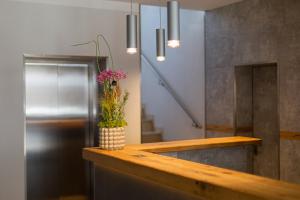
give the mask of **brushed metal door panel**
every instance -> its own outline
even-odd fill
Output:
[[[60,159],[59,174],[61,178],[60,181],[61,186],[60,189],[60,198],[80,196],[82,197],[86,195],[87,191],[87,175],[85,168],[85,162],[82,158],[82,150],[86,145],[89,129],[88,119],[89,119],[89,107],[88,67],[69,67],[59,66],[58,71],[58,115],[61,120],[61,127],[59,131],[60,155]]]
[[[78,67],[58,66],[58,96],[59,98],[58,113],[61,118],[68,119],[88,119],[89,110],[88,107],[89,102],[88,79],[88,67]]]
[[[49,65],[39,66],[26,65],[25,74],[26,99],[26,119],[38,119],[40,120],[44,118],[47,119],[55,118],[57,115],[57,108],[58,104],[57,91],[58,78],[57,73],[58,67]]]
[[[90,96],[94,96],[89,93],[91,88],[89,66],[88,64],[78,64],[68,61],[64,62],[60,60],[55,64],[51,59],[47,65],[47,58],[41,64],[37,63],[25,64],[26,111],[26,164],[27,200],[57,200],[77,198],[76,199],[86,200],[90,198],[90,187],[91,177],[90,166],[82,158],[81,152],[84,147],[89,146],[90,142],[90,115],[91,103]]]
[[[49,66],[45,66],[41,67],[37,66],[26,66],[25,76],[26,74],[26,152],[27,164],[26,168],[27,172],[27,200],[37,200],[56,199],[59,193],[59,189],[56,184],[59,180],[59,173],[58,175],[59,166],[55,164],[59,162],[59,136],[56,127],[51,123],[57,115],[58,104],[57,89],[57,83],[58,79],[57,74],[57,67]]]

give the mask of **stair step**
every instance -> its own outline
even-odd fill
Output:
[[[146,105],[142,104],[142,114],[141,112],[142,119],[147,117],[146,116],[145,106]]]
[[[146,143],[161,142],[162,140],[162,130],[158,129],[155,129],[153,116],[150,116],[146,114],[146,111],[145,106],[146,105],[142,104],[142,114],[141,112],[142,118],[142,139],[142,143]]]
[[[142,135],[146,135],[157,134],[162,134],[163,133],[162,129],[156,129],[153,131],[142,131]]]
[[[147,117],[146,119],[142,119],[142,131],[152,131],[156,130],[154,128],[154,123],[153,118]]]
[[[142,143],[148,143],[161,142],[162,140],[162,132],[160,131],[149,131],[147,132],[143,132],[142,135]]]
[[[154,119],[152,115],[146,115],[143,119],[142,117],[142,121],[152,121]]]

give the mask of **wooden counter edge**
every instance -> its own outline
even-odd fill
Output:
[[[151,143],[135,145],[127,145],[127,148],[155,153],[158,153],[173,152],[191,150],[202,149],[217,148],[234,146],[249,145],[260,145],[262,141],[261,139],[255,138],[245,137],[239,136],[234,136],[236,137],[213,138],[200,139],[186,140],[173,141],[167,142]]]
[[[94,162],[94,164],[113,170],[143,179],[149,181],[183,191],[200,199],[204,199],[245,200],[300,200],[300,186],[284,182],[261,177],[239,172],[188,161],[156,154],[148,152],[126,148],[124,150],[112,151],[101,150],[98,148],[86,148],[83,152],[84,159]]]

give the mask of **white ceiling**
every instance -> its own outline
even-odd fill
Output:
[[[130,5],[129,7],[128,4],[131,0],[8,0],[11,1],[17,1],[33,3],[39,3],[59,5],[75,6],[93,8],[101,8],[126,10],[130,9]],[[230,4],[242,1],[243,0],[178,0],[180,3],[180,7],[182,8],[200,10],[210,10],[216,8],[222,7]],[[161,5],[161,1],[164,6],[168,0],[133,0],[133,3],[137,3],[151,5]],[[138,10],[138,6],[134,6],[134,10]]]
[[[179,0],[180,4],[182,8],[190,9],[203,10],[210,10],[216,8],[221,7],[234,3],[242,1],[243,0]],[[134,3],[148,4],[151,5],[160,5],[160,3],[161,1],[164,5],[167,0],[133,0]],[[117,1],[130,2],[130,0],[110,0],[113,1]]]

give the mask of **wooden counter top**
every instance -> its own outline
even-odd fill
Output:
[[[97,165],[123,173],[141,178],[186,192],[200,199],[227,200],[296,200],[300,200],[300,185],[292,184],[230,170],[192,162],[171,157],[155,154],[150,152],[163,152],[197,149],[245,145],[255,145],[260,144],[261,140],[259,139],[243,137],[230,137],[226,138],[219,138],[169,142],[126,146],[123,150],[115,151],[108,151],[97,148],[87,148],[83,150],[83,157]]]
[[[243,145],[256,144],[260,144],[261,140],[256,138],[242,137],[236,136],[238,137],[213,138],[207,139],[180,140],[178,141],[163,142],[155,143],[150,143],[135,145],[128,145],[127,147],[131,149],[156,153],[173,152],[190,150],[201,149],[215,148],[222,147],[226,147]]]

